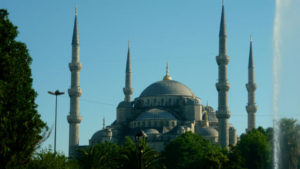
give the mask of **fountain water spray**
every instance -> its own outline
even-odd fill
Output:
[[[280,130],[278,117],[279,115],[279,73],[281,68],[280,63],[281,58],[279,45],[280,41],[280,15],[281,13],[280,8],[281,4],[281,0],[276,0],[276,4],[273,33],[273,110],[274,114],[273,119],[273,127],[274,131],[273,138],[273,167],[274,169],[278,169],[280,163],[279,159],[280,153]]]

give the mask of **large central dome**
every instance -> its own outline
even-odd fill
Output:
[[[190,97],[194,96],[193,92],[186,86],[183,84],[179,82],[172,80],[163,80],[154,83],[149,86],[141,93],[140,97],[155,96],[167,95],[184,96],[190,96]]]

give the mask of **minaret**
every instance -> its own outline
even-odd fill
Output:
[[[256,127],[256,115],[257,107],[255,103],[255,91],[257,86],[256,85],[254,81],[254,69],[253,56],[252,41],[252,37],[250,37],[250,49],[249,56],[248,75],[248,82],[246,85],[246,86],[248,93],[248,103],[246,107],[246,109],[248,113],[248,126],[247,131],[250,131]]]
[[[222,147],[227,147],[229,144],[229,136],[228,123],[228,119],[230,116],[230,112],[228,108],[228,93],[230,86],[230,85],[227,81],[227,65],[229,61],[229,57],[226,53],[227,48],[226,41],[227,36],[226,29],[225,17],[224,4],[224,0],[223,0],[222,7],[222,11],[220,27],[219,38],[219,54],[216,58],[217,63],[219,68],[219,76],[217,84],[216,82],[216,86],[218,93],[218,109],[216,113],[219,121],[219,142]]]
[[[73,34],[72,41],[72,60],[70,64],[69,62],[69,66],[71,73],[71,87],[68,91],[70,98],[70,116],[69,114],[67,118],[69,125],[69,157],[74,157],[74,148],[79,145],[79,124],[81,121],[81,117],[79,111],[79,99],[81,95],[82,92],[80,88],[79,81],[79,73],[82,66],[80,62],[79,61],[79,36],[78,32],[77,15],[77,7],[75,10],[75,18]]]
[[[131,96],[133,92],[133,88],[131,86],[131,78],[132,80],[131,71],[131,63],[130,46],[130,41],[128,41],[128,50],[127,59],[126,68],[126,72],[125,87],[124,86],[123,91],[125,96],[124,101],[126,102],[130,102],[131,100]]]

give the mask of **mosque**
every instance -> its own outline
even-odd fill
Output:
[[[108,141],[117,143],[121,143],[128,136],[133,138],[138,131],[142,129],[147,134],[147,142],[150,146],[159,151],[174,138],[186,132],[190,132],[198,134],[214,143],[219,143],[222,147],[226,147],[231,144],[236,144],[237,140],[236,130],[232,124],[228,123],[231,114],[228,105],[228,93],[230,86],[227,80],[227,65],[230,59],[227,53],[227,38],[225,16],[224,4],[223,2],[219,36],[219,54],[216,58],[218,69],[218,81],[215,86],[218,92],[218,109],[216,110],[212,107],[208,105],[203,105],[200,98],[194,95],[191,89],[178,81],[172,79],[168,71],[168,64],[165,76],[160,80],[151,84],[143,90],[139,97],[132,99],[133,89],[131,83],[131,63],[130,46],[128,50],[125,75],[124,100],[118,104],[116,114],[116,119],[111,125],[107,126],[100,130],[95,132],[89,141],[89,145],[94,145],[98,143]],[[69,156],[73,156],[75,147],[79,146],[79,125],[81,121],[81,117],[79,111],[79,99],[82,92],[79,86],[79,73],[81,68],[81,64],[79,60],[79,37],[77,19],[77,11],[76,13],[73,33],[72,46],[72,60],[69,66],[71,73],[71,87],[68,91],[70,98],[70,113],[67,118],[69,125]],[[255,102],[255,93],[256,85],[254,81],[254,67],[252,49],[252,39],[250,45],[250,49],[248,71],[248,82],[246,86],[248,93],[248,103],[246,107],[248,114],[248,130],[255,128],[255,116],[257,109]]]

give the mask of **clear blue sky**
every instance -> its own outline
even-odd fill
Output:
[[[9,17],[19,29],[18,40],[26,43],[33,61],[32,70],[34,82],[33,86],[38,93],[36,101],[38,105],[38,111],[50,127],[54,125],[54,114],[55,98],[46,91],[59,89],[66,92],[70,85],[70,72],[67,64],[71,61],[71,42],[74,20],[74,7],[78,6],[78,16],[80,40],[80,59],[83,67],[80,73],[80,85],[83,92],[80,105],[80,111],[82,119],[80,126],[80,145],[86,145],[93,134],[102,127],[102,118],[105,117],[107,126],[116,119],[116,106],[124,98],[122,90],[125,79],[125,65],[127,49],[127,41],[131,40],[131,45],[134,97],[138,97],[141,92],[150,84],[163,78],[165,71],[165,63],[169,61],[170,74],[174,79],[185,84],[200,98],[203,105],[207,102],[217,110],[217,92],[215,87],[218,69],[215,58],[218,53],[218,37],[221,9],[221,0],[200,1],[196,0],[153,0],[149,1],[133,0],[87,0],[83,1],[67,0],[53,0],[49,1],[31,0],[1,0],[0,8],[7,8],[10,13]],[[231,58],[228,68],[228,78],[231,85],[229,93],[229,107],[232,113],[229,121],[236,127],[239,134],[243,133],[247,125],[247,114],[245,108],[247,101],[247,94],[245,86],[247,82],[247,71],[249,51],[249,36],[253,35],[254,58],[256,75],[255,80],[258,86],[256,97],[256,101],[258,108],[256,125],[266,127],[272,126],[272,91],[273,23],[275,11],[275,0],[225,0],[225,7],[228,38],[228,53]],[[297,87],[299,83],[299,69],[297,65],[300,61],[297,46],[299,49],[299,34],[296,30],[300,27],[295,21],[299,14],[294,10],[286,10],[286,14],[281,16],[288,18],[290,22],[286,21],[281,31],[288,30],[288,34],[283,34],[282,42],[283,50],[287,56],[283,57],[282,68],[282,91],[280,97],[280,110],[287,113],[282,116],[293,117],[300,114],[299,107],[300,93]],[[68,152],[68,135],[69,127],[66,118],[69,112],[69,98],[67,94],[59,97],[58,110],[58,122],[57,149],[66,153]],[[53,144],[53,133],[44,145]],[[293,8],[293,4],[287,7],[283,9]]]

